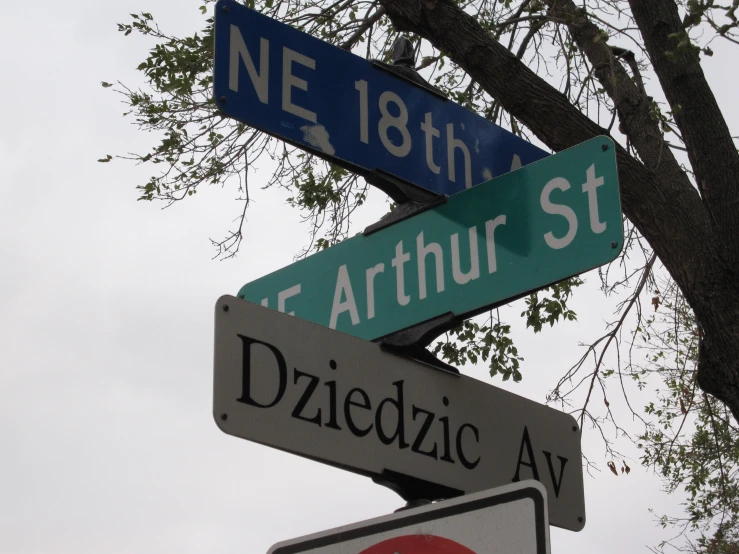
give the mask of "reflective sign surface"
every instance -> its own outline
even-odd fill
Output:
[[[243,298],[371,341],[449,312],[466,317],[552,283],[583,272],[615,259],[623,244],[623,230],[614,144],[609,138],[599,137],[451,197],[445,203],[367,236],[357,236],[245,285],[238,293]]]
[[[214,91],[216,103],[224,114],[363,174],[379,169],[439,194],[452,194],[547,156],[546,152],[453,102],[449,101],[362,58],[249,9],[231,0],[221,0],[216,4]]]
[[[446,498],[534,478],[547,489],[551,524],[578,531],[584,524],[584,501],[579,428],[572,416],[471,378],[441,370],[382,351],[379,345],[226,295],[216,305],[214,376],[214,419],[223,432],[334,465],[368,476],[380,477],[389,472],[417,480],[431,499]]]

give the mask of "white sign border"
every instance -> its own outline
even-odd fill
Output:
[[[347,541],[451,516],[525,499],[533,500],[535,516],[534,520],[536,541],[536,554],[550,554],[550,543],[546,488],[536,480],[527,480],[512,484],[474,493],[424,506],[403,510],[399,512],[278,543],[272,546],[267,554],[299,554],[323,547],[335,545]]]

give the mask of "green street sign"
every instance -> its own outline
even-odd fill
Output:
[[[446,203],[366,236],[359,235],[243,286],[238,297],[371,341],[447,313],[468,317],[532,291],[612,261],[622,249],[623,232],[614,143],[608,137],[599,137],[452,196]]]

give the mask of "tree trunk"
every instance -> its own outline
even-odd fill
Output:
[[[726,403],[739,422],[739,272],[737,251],[739,218],[739,163],[733,143],[727,148],[728,129],[712,97],[705,96],[705,80],[696,59],[686,60],[682,69],[667,65],[666,57],[652,54],[653,62],[669,98],[679,103],[698,101],[695,114],[687,109],[677,121],[683,130],[693,166],[701,180],[702,195],[696,190],[664,141],[662,133],[649,111],[650,99],[629,76],[606,43],[596,39],[600,31],[571,0],[545,0],[551,14],[566,22],[568,29],[594,67],[596,75],[615,103],[622,128],[639,154],[640,162],[618,147],[619,180],[624,213],[642,233],[680,287],[698,319],[702,335],[697,379],[701,388]],[[526,125],[555,152],[608,133],[571,104],[565,96],[541,79],[450,0],[379,0],[398,29],[422,35],[459,65],[510,113]],[[661,22],[641,29],[643,34],[654,33],[644,42],[656,51],[665,48],[668,32]],[[673,0],[631,0],[638,20],[662,13],[651,4],[674,4]],[[724,125],[713,133],[716,120]]]

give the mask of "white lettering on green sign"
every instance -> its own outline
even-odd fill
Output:
[[[610,140],[599,138],[448,198],[445,204],[367,236],[355,237],[242,287],[240,297],[370,340],[448,312],[459,314],[471,313],[610,261],[618,254],[622,240],[622,225],[614,153]]]

